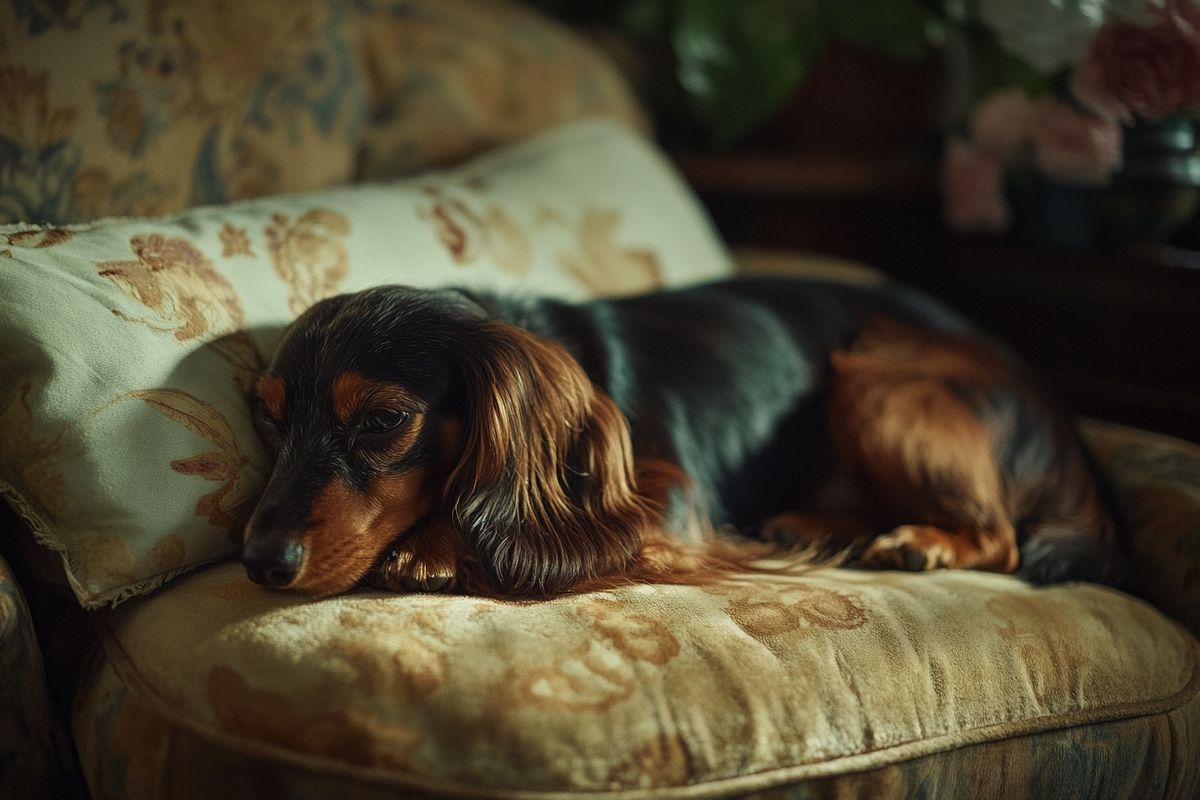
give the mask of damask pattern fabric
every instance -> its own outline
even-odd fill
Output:
[[[469,284],[578,297],[638,291],[727,275],[732,265],[702,212],[667,163],[644,140],[609,122],[587,122],[499,151],[458,169],[391,184],[370,185],[195,210],[164,219],[111,220],[75,227],[0,227],[0,339],[9,344],[0,354],[0,485],[46,544],[62,552],[71,584],[83,605],[94,606],[147,591],[183,569],[233,553],[267,469],[244,396],[284,327],[314,301],[338,293],[390,282],[429,286]]]
[[[54,4],[19,0],[0,7],[0,221],[63,224],[113,215],[156,215],[193,206],[285,192],[308,191],[355,180],[384,178],[461,161],[490,148],[587,117],[603,116],[641,130],[646,121],[614,68],[574,34],[517,4],[498,0],[254,0],[88,0]]]
[[[490,797],[543,797],[578,791],[623,797],[735,796],[792,787],[793,796],[838,796],[835,779],[860,772],[843,787],[988,787],[987,796],[1070,796],[1087,786],[1130,786],[1139,796],[1194,797],[1200,789],[1200,679],[1197,640],[1148,605],[1107,588],[1080,584],[1036,589],[1010,577],[968,572],[916,574],[823,570],[798,578],[744,578],[704,587],[640,586],[537,603],[365,592],[314,602],[262,589],[247,580],[238,564],[208,568],[105,615],[107,661],[94,675],[79,702],[74,731],[94,797],[158,797],[182,774],[204,791],[213,765],[255,760],[259,778],[303,795],[337,778],[340,797],[382,797],[382,789]]]

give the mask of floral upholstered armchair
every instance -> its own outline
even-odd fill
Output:
[[[648,290],[745,272],[787,271],[846,281],[883,281],[872,269],[804,255],[727,252],[689,191],[646,137],[643,116],[614,70],[584,42],[518,5],[480,0],[221,2],[110,0],[82,3],[10,3],[0,13],[0,488],[8,505],[0,546],[0,797],[208,797],[791,797],[970,796],[1198,797],[1200,782],[1200,449],[1176,440],[1093,421],[1084,432],[1111,479],[1129,521],[1131,558],[1146,581],[1145,600],[1087,584],[1035,589],[1009,577],[956,571],[917,575],[825,569],[801,577],[732,579],[707,587],[637,586],[534,604],[362,591],[318,601],[267,591],[247,581],[236,559],[241,526],[268,467],[250,423],[244,392],[288,322],[320,297],[386,282],[478,285],[574,298]]]

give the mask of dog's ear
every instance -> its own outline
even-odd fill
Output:
[[[463,454],[447,483],[446,504],[459,531],[472,548],[496,588],[511,595],[552,596],[591,578],[624,570],[636,561],[644,531],[659,515],[656,505],[637,493],[628,423],[611,399],[594,386],[580,365],[563,347],[505,322],[482,322],[468,346],[463,348],[461,365],[467,396]]]

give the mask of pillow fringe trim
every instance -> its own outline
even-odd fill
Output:
[[[83,586],[75,575],[80,566],[78,558],[63,542],[33,503],[28,500],[9,482],[0,477],[0,496],[7,500],[28,526],[36,542],[59,554],[63,562],[65,576],[73,592],[83,608],[89,610],[115,608],[126,601],[159,588],[172,579],[203,566],[222,561],[224,556],[191,563],[101,592],[92,591]]]

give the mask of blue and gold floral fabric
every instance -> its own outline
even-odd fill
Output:
[[[355,180],[387,177],[463,160],[478,152],[586,116],[608,116],[640,128],[644,118],[615,70],[594,50],[572,34],[515,3],[460,0],[85,0],[57,3],[18,0],[0,5],[0,222],[71,223],[107,216],[143,216],[255,196],[311,190]]]

